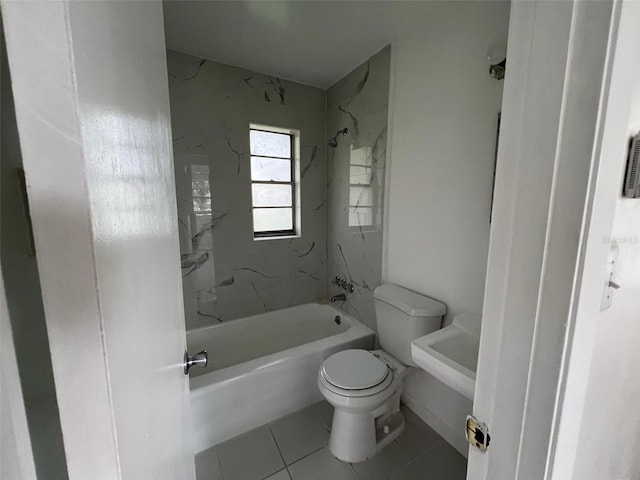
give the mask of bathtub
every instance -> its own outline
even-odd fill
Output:
[[[209,363],[205,369],[193,368],[190,373],[194,449],[196,453],[292,412],[310,405],[323,399],[316,384],[318,370],[325,358],[338,351],[350,348],[373,349],[375,340],[375,332],[354,318],[330,304],[322,303],[311,303],[187,331],[188,352],[208,351]]]

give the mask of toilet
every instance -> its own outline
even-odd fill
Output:
[[[332,355],[323,362],[318,375],[318,386],[323,396],[335,408],[329,443],[329,448],[333,456],[342,461],[354,463],[361,462],[373,457],[404,430],[404,418],[399,408],[404,376],[408,367],[415,366],[411,356],[411,344],[413,340],[439,329],[447,307],[440,302],[393,284],[383,284],[375,289],[374,298],[379,342],[382,349],[371,351],[359,349],[343,350]]]

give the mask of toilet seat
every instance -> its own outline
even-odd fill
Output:
[[[367,350],[353,349],[339,352],[331,356],[322,364],[319,377],[324,387],[336,394],[347,397],[362,397],[375,395],[387,389],[394,379],[393,373],[386,364]]]

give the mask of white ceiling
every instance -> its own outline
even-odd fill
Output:
[[[393,40],[396,30],[401,27],[400,17],[406,17],[407,9],[413,8],[412,2],[388,1],[267,1],[261,0],[201,1],[164,1],[164,11],[167,48],[326,89]]]

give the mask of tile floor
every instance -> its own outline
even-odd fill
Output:
[[[466,459],[450,446],[410,410],[402,407],[406,422],[405,431],[374,458],[365,462],[354,464],[340,462],[330,455],[327,444],[331,425],[332,408],[327,402],[321,402],[230,440],[198,454],[196,458],[197,480],[414,480],[464,480],[466,476]]]

